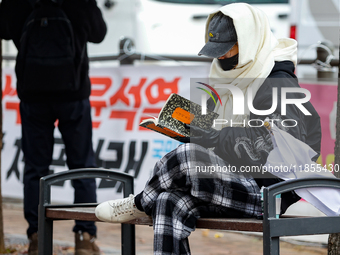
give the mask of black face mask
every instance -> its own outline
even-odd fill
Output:
[[[218,59],[219,62],[221,67],[224,71],[232,70],[238,63],[238,55],[240,54],[237,54],[229,58],[222,59]]]

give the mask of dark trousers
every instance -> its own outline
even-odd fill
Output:
[[[69,102],[30,103],[20,102],[20,110],[22,122],[22,148],[25,160],[24,179],[24,214],[29,226],[26,232],[28,236],[38,231],[39,178],[49,174],[49,167],[52,163],[52,159],[54,143],[54,135],[55,121],[58,120],[58,128],[61,134],[65,147],[65,151],[67,159],[67,165],[69,169],[97,167],[96,166],[92,142],[92,132],[91,109],[89,99],[79,101]],[[95,179],[82,179],[71,181],[74,188],[74,203],[96,203],[96,186]],[[96,227],[94,222],[84,221],[77,221],[72,231],[76,232],[80,231],[87,232],[91,235],[96,235]]]

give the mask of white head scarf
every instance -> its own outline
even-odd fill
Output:
[[[248,4],[243,3],[227,4],[215,12],[210,14],[207,20],[205,37],[206,43],[208,40],[208,29],[211,18],[219,11],[233,19],[238,39],[239,55],[238,64],[236,68],[229,71],[225,71],[221,68],[217,59],[215,58],[212,63],[209,76],[210,80],[209,82],[212,86],[221,85],[221,78],[228,79],[228,83],[242,89],[245,100],[245,115],[232,115],[232,105],[233,99],[229,89],[217,88],[216,89],[223,103],[222,107],[218,103],[215,110],[219,114],[219,118],[227,119],[229,124],[223,125],[217,125],[221,128],[229,125],[231,120],[235,123],[243,123],[243,120],[248,120],[250,113],[247,104],[248,92],[252,89],[252,99],[255,97],[256,93],[262,84],[265,78],[267,78],[274,66],[275,61],[291,60],[296,66],[297,58],[297,43],[295,40],[286,38],[277,40],[271,31],[268,19],[264,12]]]

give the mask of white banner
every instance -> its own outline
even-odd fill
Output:
[[[98,167],[109,168],[118,171],[127,173],[135,177],[135,194],[142,190],[153,169],[154,163],[164,155],[178,146],[179,142],[152,131],[139,127],[140,120],[153,116],[157,116],[165,101],[171,93],[177,93],[189,99],[190,83],[190,78],[206,78],[209,72],[209,65],[197,66],[129,66],[98,68],[91,68],[90,73],[92,88],[91,98],[93,129],[93,144]],[[2,151],[2,194],[6,197],[23,198],[23,173],[24,165],[20,142],[21,134],[21,121],[19,111],[19,100],[16,94],[16,80],[14,70],[4,68],[3,73],[3,119],[4,145]],[[56,127],[55,132],[55,142],[52,165],[50,167],[51,173],[68,170],[65,161],[66,157],[60,133]],[[123,196],[122,195],[120,184],[98,179],[97,184],[97,190],[98,202]],[[73,189],[69,181],[52,188],[52,201],[73,203]]]

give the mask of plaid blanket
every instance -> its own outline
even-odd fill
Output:
[[[180,146],[166,155],[156,163],[152,177],[150,178],[141,194],[141,205],[147,214],[152,215],[154,224],[154,255],[169,255],[190,254],[190,250],[188,241],[188,237],[195,228],[196,220],[201,217],[253,217],[261,213],[261,199],[260,190],[255,181],[252,177],[239,173],[235,173],[230,171],[220,172],[216,171],[217,167],[229,166],[229,163],[223,160],[210,150],[195,144],[189,143]],[[214,171],[212,170],[211,166],[215,166]]]

